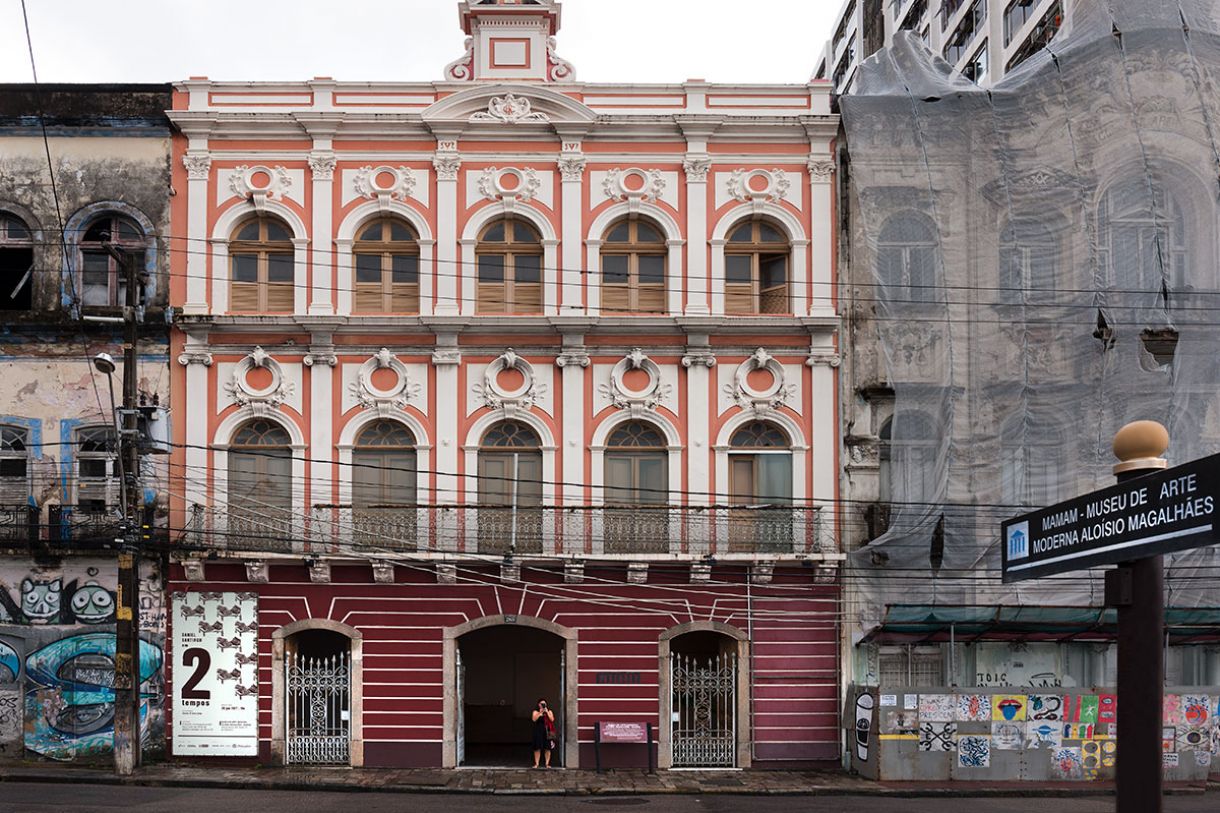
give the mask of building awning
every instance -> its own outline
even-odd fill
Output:
[[[1117,610],[1110,608],[1058,606],[1029,606],[913,605],[897,604],[887,606],[882,622],[869,631],[860,643],[899,644],[941,643],[953,640],[959,643],[972,643],[978,641],[1055,641],[1108,642],[1117,638]],[[1220,643],[1220,608],[1166,608],[1166,627],[1171,644]]]

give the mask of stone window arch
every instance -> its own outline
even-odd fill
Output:
[[[293,520],[293,448],[291,436],[286,429],[268,418],[254,418],[237,427],[228,448],[228,522],[229,544],[265,545],[269,549],[291,549],[295,524]]]
[[[541,439],[531,426],[519,421],[505,420],[492,425],[482,436],[478,452],[479,552],[540,552],[542,548],[543,453]]]
[[[729,233],[725,245],[725,313],[733,315],[774,314],[790,313],[791,246],[783,228],[762,216],[740,221]]]
[[[276,216],[259,214],[240,223],[233,231],[229,245],[230,291],[229,310],[235,312],[293,312],[295,298],[295,278],[294,245],[290,226]]]
[[[926,217],[916,212],[902,212],[892,216],[885,221],[879,236],[877,252],[877,274],[882,284],[882,298],[891,304],[900,307],[914,303],[936,302],[940,300],[937,238],[935,228]]]
[[[132,263],[141,275],[145,267],[149,237],[135,220],[117,212],[104,211],[91,218],[84,226],[78,245],[78,254],[80,287],[79,292],[81,305],[88,307],[119,307],[125,305],[127,300],[126,272],[123,263]],[[144,289],[141,285],[138,296],[143,301]]]
[[[0,310],[29,311],[33,304],[34,247],[35,243],[33,232],[23,219],[14,214],[0,210]]]

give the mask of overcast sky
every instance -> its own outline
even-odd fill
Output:
[[[461,55],[463,40],[455,0],[117,0],[26,0],[39,79],[45,82],[165,82],[197,75],[233,80],[297,80],[326,75],[341,80],[438,80],[445,64]],[[806,82],[815,68],[841,0],[565,0],[558,53],[575,64],[579,81],[677,82],[696,77],[720,82]],[[18,0],[0,0],[0,82],[27,82],[32,80]]]

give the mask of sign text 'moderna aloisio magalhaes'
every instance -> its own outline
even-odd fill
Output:
[[[1215,513],[1220,497],[1220,454],[1170,469],[1154,473],[1010,520],[1003,525],[1002,556],[1004,581],[1014,581],[1217,543]]]

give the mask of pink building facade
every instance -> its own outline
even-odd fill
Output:
[[[556,52],[559,2],[460,2],[468,48],[435,82],[234,83],[194,79],[176,85],[171,298],[178,312],[172,343],[175,425],[171,522],[187,544],[171,568],[167,679],[175,702],[166,723],[175,756],[383,766],[517,764],[529,759],[529,711],[546,694],[557,712],[557,764],[590,766],[599,722],[649,722],[661,766],[791,767],[839,758],[838,327],[833,269],[833,138],[829,85],[586,85]],[[609,764],[646,764],[642,747],[606,746]],[[229,696],[227,728],[198,710]],[[206,656],[225,676],[196,669]],[[239,747],[219,731],[243,731]]]

